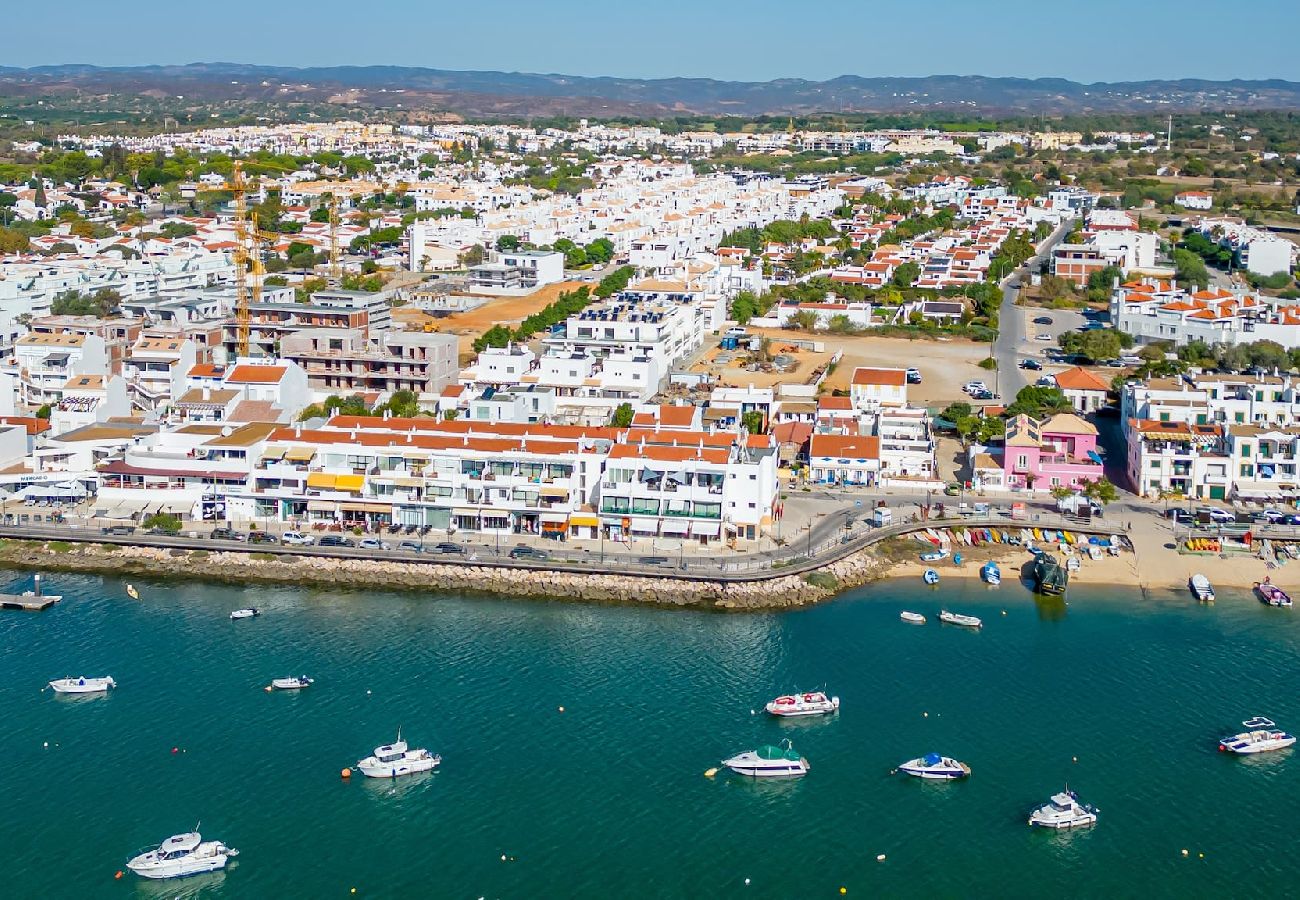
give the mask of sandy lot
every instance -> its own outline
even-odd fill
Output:
[[[989,346],[965,341],[914,340],[877,337],[825,337],[827,351],[843,350],[844,355],[839,365],[826,383],[827,390],[847,391],[854,369],[858,367],[919,368],[923,379],[922,384],[909,386],[908,401],[917,406],[942,407],[953,401],[967,399],[960,386],[971,380],[982,380],[992,388],[994,381],[994,372],[978,368],[977,362],[989,356]]]

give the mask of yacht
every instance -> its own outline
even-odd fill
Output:
[[[1199,601],[1208,602],[1213,602],[1215,599],[1215,595],[1211,585],[1207,577],[1202,574],[1198,573],[1191,576],[1189,580],[1189,586],[1192,593]]]
[[[399,729],[397,740],[393,744],[377,747],[372,756],[358,761],[356,768],[370,778],[391,778],[434,770],[441,762],[441,756],[431,754],[425,749],[409,749],[407,743],[401,740]]]
[[[293,677],[272,679],[271,687],[280,690],[293,690],[305,688],[313,683],[315,679],[305,676],[297,676]]]
[[[253,618],[259,616],[261,612],[256,608],[251,607],[234,610],[230,614],[231,620],[235,620]]]
[[[1000,569],[995,562],[989,560],[980,570],[981,578],[990,585],[999,585],[1001,581],[1001,576]]]
[[[79,677],[70,677],[49,682],[49,687],[58,693],[69,694],[80,694],[103,693],[116,687],[116,683],[111,676],[89,678],[83,676]]]
[[[226,866],[228,860],[238,855],[238,851],[217,841],[203,841],[198,831],[171,836],[156,848],[140,854],[128,861],[127,867],[136,874],[149,879],[164,879],[181,877],[220,870]]]
[[[1255,584],[1255,588],[1262,602],[1275,607],[1292,607],[1292,601],[1288,594],[1280,588],[1267,581]]]
[[[937,571],[931,568],[927,568],[924,572],[922,577],[925,584],[930,585],[936,585],[939,581],[940,577]]]
[[[808,773],[810,767],[807,760],[799,755],[793,748],[791,743],[787,738],[778,746],[766,745],[754,750],[744,752],[722,761],[721,765],[739,774],[757,778],[766,777],[799,777]]]
[[[963,763],[935,753],[931,753],[922,757],[905,762],[899,766],[897,771],[916,777],[929,780],[953,780],[967,778],[971,773],[970,767]]]
[[[1048,803],[1035,809],[1030,815],[1028,823],[1033,826],[1060,830],[1093,825],[1097,822],[1097,811],[1093,806],[1080,803],[1076,794],[1067,787],[1064,791],[1053,795]]]
[[[939,620],[945,623],[964,626],[978,629],[982,627],[982,620],[977,617],[949,612],[950,611],[944,610],[939,613]]]
[[[1273,721],[1264,717],[1255,717],[1242,722],[1248,730],[1231,736],[1222,738],[1219,743],[1220,751],[1243,755],[1249,755],[1288,748],[1296,743],[1296,738],[1288,733],[1276,728]]]
[[[907,611],[900,612],[900,619],[905,622],[913,624],[926,624],[926,618],[923,614]]]
[[[781,696],[766,704],[765,709],[769,714],[781,717],[796,717],[820,715],[837,712],[841,703],[839,697],[829,697],[822,691]]]

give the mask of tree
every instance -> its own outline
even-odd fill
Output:
[[[785,328],[796,330],[814,330],[817,324],[818,317],[815,311],[801,309],[792,314],[787,321]]]
[[[765,432],[765,418],[763,413],[759,410],[751,410],[742,414],[741,419],[741,424],[749,434],[760,434]]]
[[[50,404],[45,404],[38,409],[35,414],[35,418],[47,420],[51,418],[52,412],[52,408]]]
[[[1041,418],[1046,415],[1061,412],[1068,412],[1074,407],[1059,388],[1031,385],[1021,388],[1012,404],[1007,407],[1006,414],[1008,418],[1024,413],[1034,418]]]
[[[474,244],[458,255],[457,259],[459,267],[466,268],[476,266],[482,264],[486,258],[486,250],[480,245]]]
[[[24,253],[30,248],[30,241],[28,236],[20,231],[5,227],[0,227],[0,254],[19,253]]]
[[[509,327],[500,324],[496,324],[474,340],[472,346],[475,352],[481,352],[489,347],[505,347],[513,338],[513,333]]]
[[[631,404],[626,402],[620,404],[614,411],[611,417],[611,426],[617,428],[627,428],[631,426],[634,414]]]
[[[1082,495],[1095,502],[1105,506],[1115,501],[1118,497],[1118,491],[1115,485],[1103,476],[1095,480],[1086,482],[1081,489]]]
[[[497,239],[496,246],[497,250],[503,252],[512,252],[518,250],[520,243],[520,239],[516,236],[511,234],[502,235]]]
[[[907,288],[912,286],[920,276],[921,270],[919,264],[914,261],[907,261],[898,266],[895,270],[892,277],[892,282],[896,287],[903,288]]]
[[[1175,265],[1175,276],[1178,282],[1186,287],[1194,287],[1199,290],[1205,289],[1209,283],[1209,274],[1204,261],[1192,251],[1184,249],[1176,249],[1173,254],[1173,258]]]
[[[387,402],[376,408],[375,413],[381,413],[386,410],[394,417],[403,418],[414,418],[420,414],[419,399],[418,395],[413,391],[405,389],[400,389],[393,392]]]
[[[733,299],[730,310],[732,318],[740,325],[746,325],[754,317],[756,310],[755,298],[752,292],[742,291]]]
[[[1071,487],[1064,485],[1059,485],[1051,488],[1049,492],[1052,497],[1059,502],[1064,500],[1074,495],[1075,491]]]
[[[973,407],[968,403],[964,401],[957,401],[950,404],[940,412],[939,416],[944,420],[955,423],[961,419],[972,415]]]
[[[1107,329],[1095,329],[1087,332],[1063,332],[1058,339],[1059,346],[1067,353],[1080,355],[1091,361],[1106,360],[1118,357],[1126,346],[1125,335],[1119,332]],[[1132,341],[1130,337],[1127,346],[1131,346]]]
[[[156,513],[149,516],[143,520],[142,526],[147,529],[155,529],[174,534],[180,531],[181,525],[181,521],[177,516],[166,513]]]

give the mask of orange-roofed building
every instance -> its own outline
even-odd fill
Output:
[[[817,484],[839,486],[871,486],[875,484],[880,470],[880,439],[874,436],[815,434],[810,438],[809,453],[810,481]]]
[[[860,367],[854,370],[850,385],[850,397],[854,407],[860,410],[878,409],[884,406],[905,406],[907,402],[907,373],[905,369]]]
[[[1085,415],[1096,411],[1106,405],[1109,389],[1108,382],[1095,373],[1080,367],[1075,367],[1056,374],[1052,376],[1057,386],[1065,395],[1077,412]]]

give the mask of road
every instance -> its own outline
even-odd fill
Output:
[[[1008,401],[1014,398],[1018,391],[1029,383],[1019,365],[1022,351],[1021,346],[1026,340],[1026,310],[1016,306],[1016,300],[1021,284],[1022,274],[1050,255],[1053,249],[1068,235],[1074,224],[1074,219],[1068,219],[1057,228],[1040,247],[1039,252],[1028,260],[1022,268],[1015,271],[1002,281],[1003,297],[999,315],[999,333],[994,345],[994,356],[998,364],[995,392]]]

